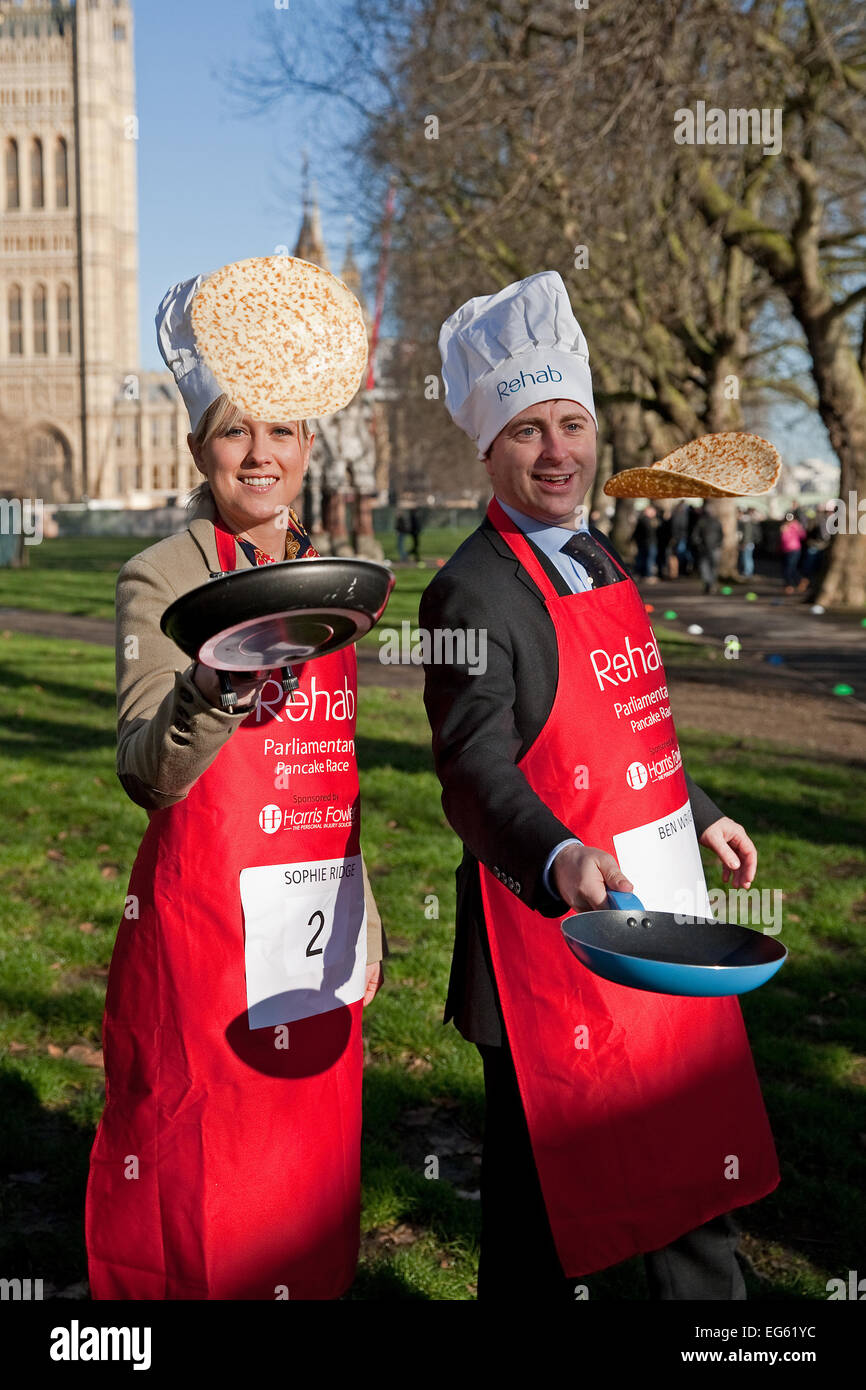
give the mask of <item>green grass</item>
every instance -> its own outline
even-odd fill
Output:
[[[0,569],[0,606],[50,611],[78,616],[113,619],[114,613],[114,593],[117,573],[127,560],[155,542],[155,538],[133,537],[72,538],[46,540],[40,545],[27,548],[29,565],[23,570]],[[421,545],[422,555],[428,561],[449,556],[472,527],[461,529],[441,529],[423,533]],[[379,536],[388,559],[396,560],[396,539],[392,532]],[[421,577],[424,585],[430,580],[431,569],[400,568],[400,574],[407,578]]]
[[[153,542],[147,538],[123,537],[74,538],[44,540],[41,545],[28,548],[29,565],[22,570],[0,569],[0,606],[50,611],[85,617],[114,618],[114,593],[117,573],[127,560]]]
[[[7,832],[0,847],[0,1228],[0,1260],[7,1275],[40,1277],[60,1289],[86,1278],[81,1221],[90,1142],[102,1103],[102,1072],[80,1060],[98,1046],[105,974],[145,814],[126,799],[114,777],[113,657],[109,650],[13,635],[0,639],[0,765]],[[827,755],[819,763],[785,747],[681,729],[684,756],[694,778],[757,839],[761,857],[755,886],[785,890],[783,939],[792,957],[773,982],[742,1000],[784,1173],[781,1188],[745,1213],[746,1250],[766,1282],[749,1279],[751,1298],[825,1298],[826,1280],[862,1266],[866,1053],[864,942],[866,931],[866,777],[861,769]],[[441,1021],[453,938],[454,875],[460,847],[443,819],[420,696],[414,691],[373,688],[361,695],[358,746],[362,772],[364,849],[391,946],[386,985],[366,1015],[363,1255],[352,1299],[462,1300],[473,1297],[478,1220],[477,1183],[483,1100],[478,1053]],[[588,1279],[593,1300],[644,1298],[640,1260]],[[710,887],[722,883],[710,855],[703,850]],[[424,1176],[431,1154],[440,1160],[439,1179]]]

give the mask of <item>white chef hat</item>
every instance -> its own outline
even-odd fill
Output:
[[[191,319],[191,309],[194,296],[205,275],[200,275],[172,286],[163,297],[155,318],[159,350],[167,366],[172,372],[190,417],[190,428],[193,433],[206,410],[223,392],[215,377],[197,350]]]
[[[445,385],[445,405],[457,425],[476,441],[479,458],[483,458],[496,435],[525,407],[550,399],[574,400],[587,410],[596,424],[587,342],[573,312],[563,280],[558,272],[545,271],[514,283],[495,294],[470,299],[444,322],[438,339]]]

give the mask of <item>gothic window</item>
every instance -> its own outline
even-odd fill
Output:
[[[47,339],[47,297],[45,285],[36,285],[33,294],[33,319],[34,353],[38,355],[46,355],[48,346]]]
[[[57,208],[65,208],[69,206],[68,159],[68,152],[67,141],[62,137],[58,137],[55,149],[55,204]]]
[[[19,209],[20,203],[19,165],[18,145],[16,140],[10,138],[6,145],[5,173],[6,181],[6,209]]]
[[[22,297],[21,287],[17,285],[12,285],[9,290],[8,297],[9,345],[9,353],[13,356],[19,356],[23,354]]]
[[[69,286],[62,283],[58,290],[58,351],[60,355],[71,355],[72,351],[71,291]]]
[[[143,491],[143,467],[140,462],[135,465],[134,472],[134,489],[137,491]]]
[[[178,489],[178,466],[176,461],[173,461],[170,469],[170,488],[174,490]]]
[[[43,152],[42,142],[38,137],[33,140],[31,148],[31,207],[40,208],[44,207],[44,185]]]
[[[151,444],[157,447],[160,443],[160,425],[161,421],[159,416],[153,416],[151,419]]]
[[[118,447],[122,447],[124,443],[124,423],[122,418],[116,418],[114,434],[115,444]]]

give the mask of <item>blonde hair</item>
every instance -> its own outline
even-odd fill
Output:
[[[242,423],[245,412],[224,394],[220,394],[207,408],[192,434],[192,444],[197,449],[204,447],[212,438],[229,430]],[[202,499],[210,495],[210,485],[206,479],[191,491],[187,504],[187,508],[195,508]],[[312,433],[309,421],[305,419],[298,421],[301,437],[305,444],[310,438]]]

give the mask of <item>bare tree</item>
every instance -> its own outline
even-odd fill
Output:
[[[734,196],[723,171],[708,158],[695,156],[695,202],[709,225],[771,277],[804,332],[821,415],[841,464],[841,497],[862,496],[866,480],[866,277],[866,43],[861,5],[840,0],[800,0],[796,3],[761,3],[756,0],[741,20],[748,42],[749,74],[768,103],[783,113],[784,145],[779,158],[767,158],[756,175],[766,190],[760,214]],[[837,534],[819,597],[824,604],[863,605],[866,600],[866,539],[857,533],[856,528]]]
[[[473,466],[463,445],[448,446],[427,387],[439,368],[435,342],[441,320],[462,301],[548,267],[561,270],[588,338],[603,426],[601,455],[614,470],[649,461],[697,433],[741,427],[772,398],[811,400],[811,394],[785,356],[792,343],[809,355],[816,399],[843,467],[843,485],[858,486],[866,442],[863,379],[864,341],[852,343],[853,319],[861,303],[863,155],[861,49],[853,0],[761,0],[721,7],[716,0],[664,0],[638,7],[626,0],[597,0],[584,12],[566,0],[541,5],[522,0],[361,0],[340,12],[345,65],[337,72],[282,53],[259,97],[266,101],[288,81],[351,103],[360,133],[349,142],[373,192],[393,175],[399,187],[392,302],[402,340],[412,348],[401,357],[413,428],[413,467],[425,466],[434,487],[452,464],[459,470]],[[677,143],[675,115],[700,100],[742,109],[783,107],[784,152],[776,156],[749,139],[711,148]],[[863,548],[857,535],[838,539],[825,587],[824,601],[863,601]],[[724,505],[724,571],[736,569],[735,506]],[[619,507],[614,538],[625,539],[631,509]]]

